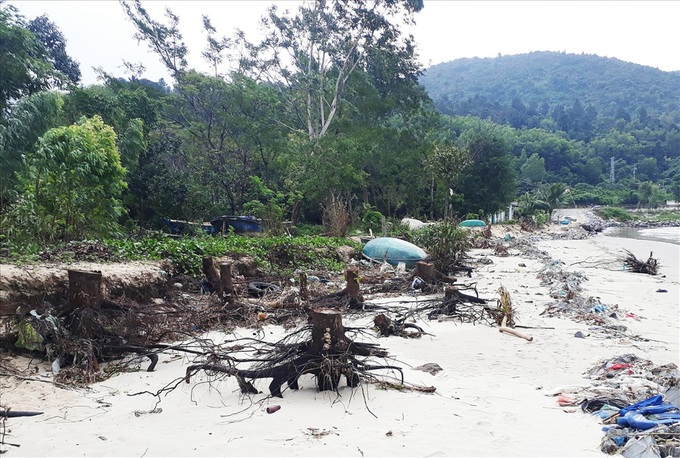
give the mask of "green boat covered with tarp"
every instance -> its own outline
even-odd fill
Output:
[[[459,225],[461,227],[484,227],[487,225],[484,221],[476,219],[469,219],[471,220],[466,220],[462,221]]]
[[[378,262],[386,262],[392,265],[396,265],[401,262],[405,263],[408,268],[413,267],[415,263],[426,259],[428,255],[423,249],[407,241],[395,238],[387,237],[380,237],[371,240],[365,244],[362,253],[367,259]]]

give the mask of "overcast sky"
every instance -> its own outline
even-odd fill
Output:
[[[680,70],[680,26],[680,1],[499,1],[463,1],[425,0],[425,9],[416,15],[417,26],[411,30],[418,45],[418,53],[424,67],[464,57],[491,57],[537,51],[562,51],[570,53],[583,53],[615,58],[668,71]],[[97,77],[92,67],[99,67],[116,76],[126,76],[121,64],[124,60],[135,63],[143,63],[147,70],[144,76],[152,80],[169,79],[157,57],[149,51],[145,43],[138,44],[133,38],[134,28],[126,18],[118,2],[109,0],[89,1],[11,1],[28,20],[45,13],[60,28],[67,40],[67,52],[80,63],[84,85],[95,83]],[[165,6],[169,6],[180,18],[181,29],[188,45],[190,66],[208,71],[207,64],[199,57],[205,45],[205,35],[202,30],[201,15],[207,13],[220,35],[231,36],[236,27],[243,29],[249,37],[256,37],[260,17],[273,2],[293,11],[299,3],[295,1],[238,0],[218,1],[166,1],[154,0],[143,3],[154,16],[159,18]]]

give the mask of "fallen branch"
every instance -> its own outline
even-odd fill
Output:
[[[502,323],[500,327],[499,328],[499,332],[502,332],[507,333],[526,340],[529,341],[533,341],[533,337],[527,335],[509,327],[505,326],[506,322],[506,318],[504,318]]]

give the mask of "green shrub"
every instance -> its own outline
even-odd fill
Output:
[[[547,212],[539,211],[533,217],[535,222],[537,226],[541,226],[546,224],[550,221],[550,217]]]
[[[449,267],[460,263],[465,257],[467,252],[471,247],[471,238],[470,233],[467,229],[461,228],[452,221],[445,221],[441,223],[427,226],[413,233],[413,243],[421,247],[427,251],[429,255],[433,257],[436,267],[441,270],[445,270]]]
[[[374,234],[382,233],[384,216],[378,211],[368,204],[364,204],[364,208],[360,215],[361,229],[366,232],[372,230]]]
[[[626,210],[622,208],[616,207],[607,207],[596,211],[602,218],[607,219],[613,219],[619,221],[629,221],[634,220],[637,218]]]

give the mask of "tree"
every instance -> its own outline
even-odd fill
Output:
[[[15,7],[0,1],[0,124],[4,123],[10,102],[18,100],[22,97],[50,88],[60,81],[58,73],[46,57],[46,52],[44,46],[26,26],[24,20]]]
[[[147,11],[142,6],[140,0],[127,1],[121,0],[120,3],[126,15],[138,31],[134,36],[139,41],[146,41],[150,49],[157,53],[163,63],[170,72],[174,78],[178,78],[187,68],[186,56],[188,49],[179,30],[179,18],[167,7],[165,13],[168,23],[164,24],[151,18]]]
[[[433,154],[430,157],[427,165],[434,178],[443,183],[444,198],[445,202],[444,217],[451,217],[450,199],[457,190],[462,175],[471,165],[472,161],[470,155],[469,150],[461,147],[450,145],[435,145]]]
[[[502,136],[493,123],[489,122],[479,122],[477,126],[462,133],[458,143],[468,151],[472,163],[463,176],[459,188],[465,198],[458,213],[476,213],[481,209],[487,214],[504,209],[512,200],[515,194],[515,173],[510,153],[510,147],[506,138]]]
[[[104,124],[99,116],[83,118],[76,124],[50,129],[40,140],[36,150],[26,155],[24,166],[18,175],[24,190],[22,196],[9,212],[16,226],[24,230],[24,236],[32,236],[43,242],[66,241],[88,236],[106,236],[116,232],[118,220],[123,211],[119,198],[126,185],[124,181],[125,169],[121,166],[119,154],[115,142],[115,133],[111,127]]]
[[[550,217],[554,209],[564,206],[574,200],[573,199],[569,190],[564,183],[553,183],[551,184],[547,184],[542,186],[537,189],[536,196],[542,206],[541,208],[545,210]]]
[[[65,77],[62,81],[74,84],[80,82],[81,75],[79,64],[70,57],[66,51],[66,40],[61,32],[54,23],[50,21],[46,15],[42,15],[30,21],[27,27],[43,45],[46,51],[46,57],[53,67]]]
[[[380,58],[397,57],[389,62],[390,73],[404,80],[412,79],[419,71],[419,66],[416,62],[412,37],[403,38],[399,30],[392,21],[401,14],[404,23],[412,23],[412,14],[423,9],[423,0],[377,0],[369,4],[364,0],[314,0],[300,7],[296,15],[280,14],[275,6],[270,8],[268,16],[262,19],[267,32],[266,38],[258,45],[247,43],[241,32],[240,37],[250,54],[242,60],[242,70],[274,84],[284,94],[290,110],[296,117],[296,125],[289,127],[307,134],[310,139],[323,137],[328,133],[344,103],[344,93],[351,76],[356,72],[367,69],[373,61],[376,69],[383,68],[378,63]]]
[[[657,207],[665,202],[668,196],[654,183],[647,181],[639,183],[637,192],[639,200],[638,203],[638,207],[642,206]]]
[[[534,153],[528,157],[526,161],[522,166],[520,170],[521,172],[521,178],[528,183],[534,185],[539,184],[544,178],[546,173],[545,164],[545,160],[536,153]]]
[[[13,109],[5,125],[0,125],[0,184],[0,209],[12,199],[11,194],[17,184],[16,173],[20,168],[23,156],[32,151],[39,138],[51,128],[57,125],[60,116],[63,103],[62,96],[55,92],[38,92],[38,93],[22,98]]]

